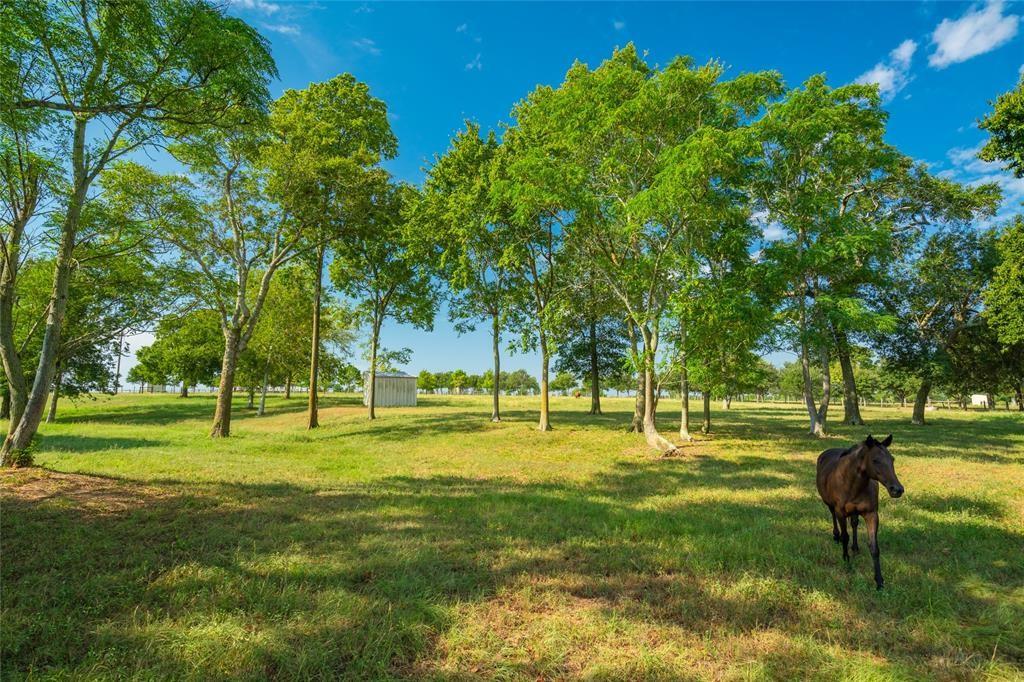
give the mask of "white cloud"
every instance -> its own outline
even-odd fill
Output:
[[[481,53],[477,53],[475,57],[470,62],[465,65],[465,70],[468,71],[474,71],[472,70],[481,71],[482,69]]]
[[[954,166],[975,172],[984,172],[997,166],[978,159],[978,154],[984,145],[984,142],[980,142],[972,147],[959,147],[951,149],[947,152],[947,156]]]
[[[377,56],[381,55],[381,50],[376,45],[374,40],[367,38],[360,38],[351,42],[352,45],[358,49],[372,55]]]
[[[857,78],[855,82],[865,84],[873,83],[878,85],[881,96],[886,99],[890,99],[907,85],[913,78],[910,74],[911,63],[918,46],[914,40],[908,38],[890,52],[886,60],[878,63],[871,69]]]
[[[373,13],[374,9],[364,2],[363,4],[354,9],[354,13],[361,14],[366,14]]]
[[[1002,168],[999,163],[982,161],[977,156],[984,144],[984,140],[971,147],[957,147],[949,150],[947,156],[950,167],[938,174],[972,186],[993,183],[999,186],[1003,194],[1003,201],[994,219],[983,223],[1002,222],[1021,212],[1021,205],[1024,200],[1024,178],[1017,178]]]
[[[909,66],[911,60],[917,49],[917,43],[911,39],[907,39],[890,53],[890,58],[897,63]]]
[[[626,25],[624,21],[618,20],[614,20],[612,23],[613,27],[616,31],[620,31],[625,29]]]
[[[941,69],[952,64],[962,62],[995,49],[1009,41],[1017,34],[1020,17],[1016,15],[1003,15],[1004,4],[1003,0],[991,0],[983,7],[975,5],[968,12],[958,19],[944,19],[936,28],[932,36],[932,42],[935,46],[935,50],[929,57],[929,64],[933,67]]]
[[[298,26],[291,24],[269,24],[265,23],[261,26],[266,30],[284,35],[293,36],[297,36],[301,35],[301,30]]]
[[[777,241],[783,239],[786,233],[784,228],[780,223],[770,222],[763,226],[763,237],[765,241]]]
[[[785,228],[780,223],[769,220],[769,214],[767,211],[759,210],[753,213],[751,217],[754,223],[761,227],[763,241],[777,241],[784,238],[786,234]]]
[[[456,27],[455,32],[460,33],[465,33],[468,29],[468,25],[465,23],[463,23]]]
[[[229,3],[240,9],[254,11],[269,15],[277,13],[282,7],[277,3],[266,0],[229,0]]]

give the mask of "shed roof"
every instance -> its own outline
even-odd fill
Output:
[[[378,378],[406,378],[415,379],[418,377],[402,372],[377,372],[375,376]],[[363,371],[363,378],[368,378],[369,375],[369,371]]]

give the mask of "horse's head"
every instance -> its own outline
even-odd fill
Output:
[[[869,477],[877,481],[885,487],[891,497],[897,498],[903,495],[904,489],[897,476],[894,469],[894,458],[887,449],[893,440],[891,434],[881,441],[876,440],[869,434],[862,445],[861,470]]]

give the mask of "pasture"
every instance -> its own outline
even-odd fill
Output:
[[[303,429],[304,399],[272,397],[260,419],[238,397],[232,438],[208,439],[213,398],[126,395],[62,405],[58,423],[44,426],[33,454],[38,468],[2,472],[2,657],[4,678],[152,679],[385,678],[468,679],[1020,679],[1024,666],[1024,416],[1006,412],[932,411],[927,428],[909,426],[909,410],[867,408],[868,428],[833,425],[831,440],[806,437],[806,416],[797,405],[738,404],[714,411],[714,433],[673,458],[653,457],[639,436],[623,432],[633,408],[631,399],[604,399],[605,415],[589,417],[586,399],[552,397],[553,433],[536,433],[536,398],[505,398],[502,424],[489,423],[489,397],[426,396],[416,408],[380,410],[371,424],[357,397],[327,396],[322,403],[319,431]],[[900,500],[882,499],[880,541],[887,588],[876,593],[866,545],[846,569],[814,485],[816,455],[823,449],[862,439],[893,432],[896,469],[908,493]],[[678,426],[675,404],[664,400],[658,425],[669,434]]]

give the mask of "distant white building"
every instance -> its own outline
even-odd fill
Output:
[[[983,407],[987,409],[991,406],[988,405],[988,397],[984,394],[971,394],[971,405]]]
[[[417,406],[417,377],[402,372],[392,373],[377,372],[375,378],[374,403],[376,407],[407,406]],[[364,381],[363,402],[364,406],[369,404],[369,372],[363,372]]]

